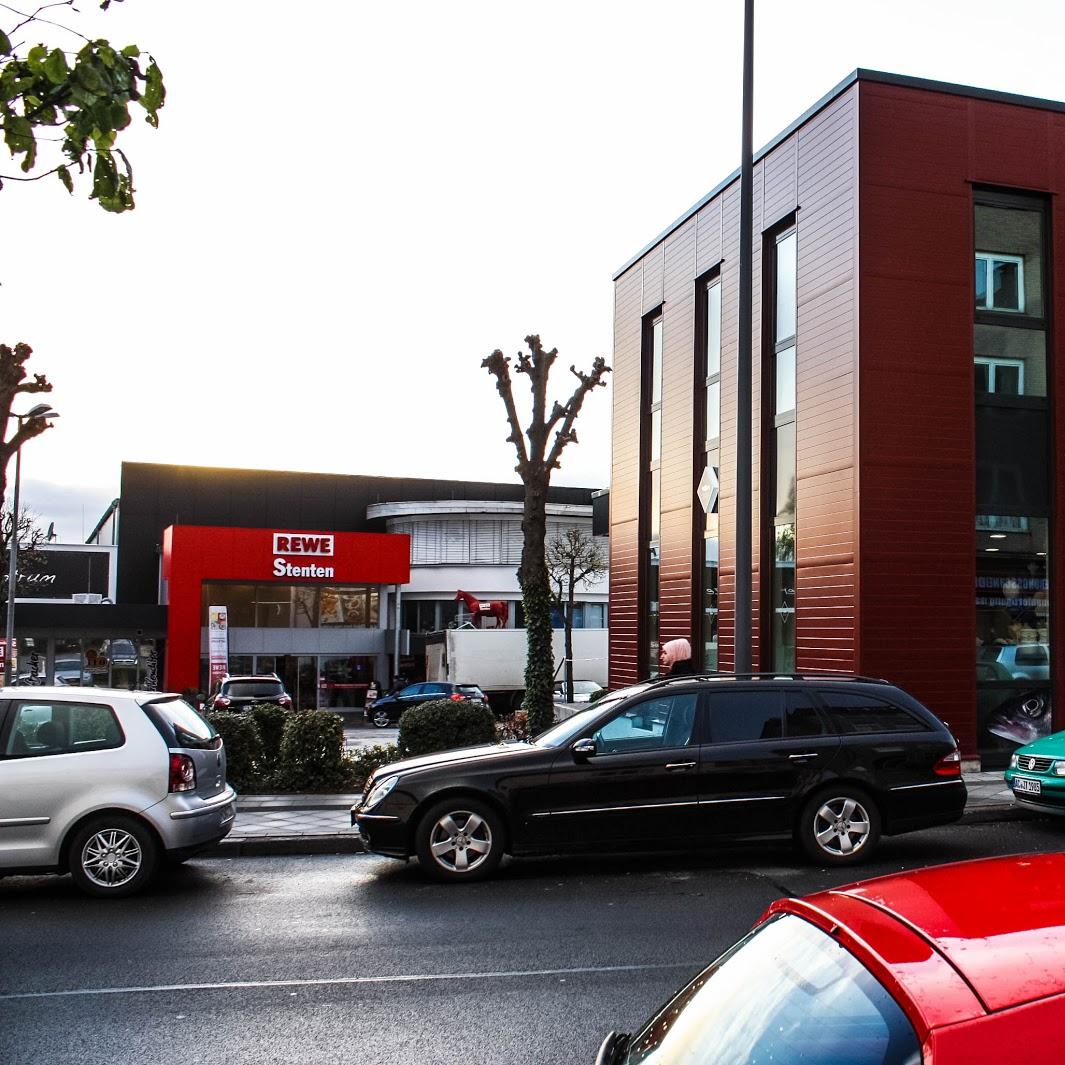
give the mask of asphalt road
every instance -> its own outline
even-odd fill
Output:
[[[109,903],[83,898],[67,878],[12,878],[0,881],[0,1061],[6,1065],[124,1065],[322,1063],[432,1065],[572,1065],[593,1062],[597,1046],[609,1028],[631,1030],[676,988],[748,929],[769,901],[784,893],[802,894],[854,879],[857,874],[798,865],[789,849],[760,846],[710,858],[682,857],[524,860],[507,863],[494,881],[452,889],[425,881],[413,865],[367,856],[194,860],[139,898]],[[1065,848],[1065,823],[1028,821],[948,828],[887,841],[862,876],[948,860]]]

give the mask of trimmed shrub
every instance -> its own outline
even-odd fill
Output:
[[[356,788],[362,787],[371,774],[379,767],[400,760],[399,747],[395,744],[388,745],[376,745],[362,748],[346,756],[348,761],[352,765],[353,778]]]
[[[250,716],[258,731],[261,740],[262,760],[266,768],[274,768],[279,758],[284,726],[290,714],[277,704],[262,703],[251,706],[246,712]]]
[[[488,707],[466,700],[448,700],[430,701],[406,710],[399,719],[398,748],[404,758],[433,752],[496,742],[495,717]]]
[[[276,786],[283,790],[316,792],[349,790],[354,787],[355,775],[351,760],[344,756],[343,722],[339,715],[326,711],[299,711],[287,715],[280,748],[280,757],[276,774]]]
[[[259,782],[258,766],[262,759],[262,743],[254,721],[248,715],[222,711],[206,714],[208,720],[221,736],[225,747],[227,781],[239,791],[254,788]]]

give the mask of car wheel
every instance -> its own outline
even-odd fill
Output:
[[[488,805],[476,799],[458,796],[453,799],[440,802],[427,811],[419,823],[415,840],[417,857],[423,870],[440,880],[463,881],[482,879],[495,870],[502,858],[504,845],[504,828],[501,817]]]
[[[371,719],[372,723],[375,727],[382,728],[388,727],[390,723],[390,716],[387,710],[381,709],[372,712]]]
[[[133,818],[120,815],[96,817],[78,830],[71,842],[69,853],[70,872],[76,885],[86,893],[103,897],[125,897],[138,892],[149,882],[159,862],[159,849],[154,837],[147,827]]]
[[[797,835],[800,843],[810,858],[820,865],[848,865],[864,860],[874,851],[880,836],[880,816],[876,805],[864,791],[845,785],[821,790],[806,803],[797,826]]]

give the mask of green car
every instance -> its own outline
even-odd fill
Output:
[[[1004,774],[1005,780],[1012,790],[1015,802],[1038,811],[1065,815],[1065,732],[1059,732],[1040,739],[1020,748],[1012,755],[1009,767]]]

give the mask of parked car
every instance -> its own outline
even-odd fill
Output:
[[[1005,780],[1012,790],[1014,800],[1018,805],[1041,812],[1065,815],[1065,732],[1058,732],[1021,747],[1011,755],[1009,766],[1005,773]]]
[[[287,709],[292,709],[293,703],[283,684],[275,674],[255,676],[225,676],[220,683],[219,690],[207,700],[206,710],[212,710],[239,712],[259,703],[275,704]]]
[[[532,740],[442,752],[381,767],[373,773],[351,815],[370,851],[403,859],[416,855],[426,871],[442,879],[467,880],[490,874],[504,854],[706,848],[724,840],[794,836],[812,860],[824,865],[847,864],[867,858],[883,834],[900,833],[959,820],[967,800],[956,742],[945,725],[916,700],[888,682],[812,675],[736,677],[717,674],[661,680],[614,692]]]
[[[1007,670],[1011,678],[1019,679],[1047,680],[1049,676],[1050,657],[1048,644],[1040,643],[991,645],[979,649],[979,660],[986,662],[997,662]]]
[[[410,707],[441,699],[468,699],[488,706],[488,698],[478,685],[439,682],[426,682],[408,685],[395,693],[381,696],[364,713],[365,719],[376,727],[383,728],[396,725],[403,712]]]
[[[800,899],[774,901],[751,932],[680,991],[634,1035],[609,1034],[599,1052],[596,1065],[734,1065],[769,1062],[779,1065],[991,1065],[1015,1057],[1015,1047],[1053,1037],[1065,1020],[1065,854],[1045,854],[964,862],[869,880]]]
[[[127,896],[143,888],[163,862],[179,862],[228,835],[234,820],[236,792],[226,784],[226,759],[220,735],[188,704],[174,694],[58,687],[0,688],[0,876],[17,873],[68,872],[82,891],[104,897]]]
[[[603,690],[603,685],[593,681],[575,679],[573,683],[573,693],[571,698],[567,691],[565,681],[561,681],[555,684],[553,697],[555,702],[568,703],[588,703],[594,695]]]

